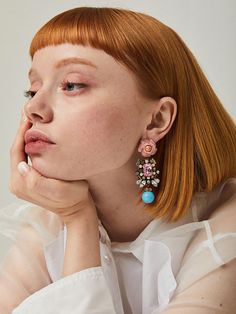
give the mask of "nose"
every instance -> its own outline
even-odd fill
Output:
[[[34,97],[29,100],[24,106],[24,111],[27,118],[34,124],[37,122],[46,123],[50,122],[53,118],[53,111],[51,107],[50,107],[48,103],[48,99],[46,100],[44,95],[37,92]]]

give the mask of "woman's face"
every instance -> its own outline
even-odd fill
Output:
[[[26,152],[30,157],[34,168],[47,177],[69,180],[81,180],[97,174],[118,168],[127,163],[136,150],[136,147],[144,129],[144,111],[148,101],[139,94],[133,75],[113,58],[103,51],[86,46],[67,44],[62,44],[57,46],[49,46],[39,50],[35,53],[32,63],[32,69],[30,75],[30,90],[35,92],[30,100],[25,104],[25,113],[32,123],[32,130],[37,130],[49,137],[56,144],[38,149],[26,148]]]

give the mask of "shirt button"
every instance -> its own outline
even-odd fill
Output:
[[[109,264],[110,264],[111,260],[111,259],[108,255],[104,255],[103,257],[106,263]]]

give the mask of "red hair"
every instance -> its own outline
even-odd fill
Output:
[[[213,90],[195,58],[178,34],[173,30],[153,17],[144,14],[122,9],[110,8],[79,7],[64,12],[56,16],[46,23],[35,35],[31,43],[30,54],[32,59],[37,50],[50,45],[57,45],[66,43],[87,45],[104,51],[113,57],[133,72],[137,80],[138,87],[144,96],[154,100],[166,96],[173,97],[177,101],[178,111],[174,124],[171,129],[165,137],[157,143],[157,153],[154,157],[161,172],[160,184],[156,193],[156,202],[145,205],[145,209],[155,218],[162,217],[170,222],[175,221],[183,216],[190,206],[193,194],[196,192],[211,191],[215,185],[230,177],[236,177],[236,127],[234,122],[223,106]]]

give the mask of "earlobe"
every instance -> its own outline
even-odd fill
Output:
[[[176,102],[173,98],[169,97],[164,97],[159,100],[154,109],[152,113],[151,123],[147,126],[144,138],[151,138],[156,142],[160,140],[162,138],[168,133],[172,126],[176,117],[177,113],[177,106]]]

